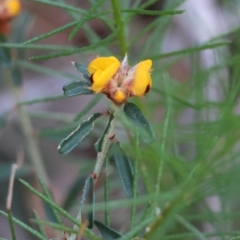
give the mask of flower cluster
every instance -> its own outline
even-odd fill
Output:
[[[136,96],[141,97],[149,91],[152,86],[152,80],[150,74],[151,69],[152,65],[152,60],[148,59],[139,63],[132,67],[128,64],[127,55],[126,55],[122,62],[122,63],[116,58],[112,56],[108,57],[99,57],[95,59],[90,63],[88,67],[88,71],[91,77],[92,84],[91,88],[96,94],[101,92],[105,94],[114,102],[119,105],[126,102],[127,98],[132,96]]]
[[[0,34],[6,35],[10,32],[9,31],[10,20],[13,18],[19,13],[21,9],[21,5],[19,1],[20,0],[0,0]]]

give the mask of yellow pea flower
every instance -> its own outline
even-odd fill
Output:
[[[16,16],[20,11],[21,9],[21,5],[19,0],[1,0],[0,3],[0,33],[5,35],[8,34],[9,30],[9,26],[10,20]]]
[[[127,98],[132,96],[136,96],[140,97],[149,91],[152,86],[152,80],[150,74],[152,63],[150,59],[143,61],[132,67],[128,64],[127,55],[126,55],[122,62],[122,63],[116,58],[112,56],[108,57],[99,57],[95,59],[90,63],[88,67],[88,71],[91,76],[92,85],[91,88],[95,93],[101,92],[105,94],[114,102],[119,105],[126,102]]]

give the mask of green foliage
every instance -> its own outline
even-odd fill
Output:
[[[59,145],[59,153],[68,155],[61,158],[66,164],[74,164],[81,174],[74,180],[65,193],[63,203],[55,203],[50,190],[55,187],[45,179],[40,182],[42,193],[25,181],[19,180],[28,190],[44,202],[48,221],[41,219],[36,211],[33,220],[37,228],[28,225],[18,218],[12,217],[13,225],[18,225],[38,239],[48,240],[45,227],[51,228],[57,236],[66,231],[74,238],[83,230],[85,238],[90,240],[111,239],[184,239],[207,239],[211,237],[222,239],[238,239],[240,234],[238,227],[239,210],[238,201],[238,184],[240,180],[239,149],[239,134],[240,120],[238,108],[240,85],[239,28],[216,37],[204,43],[168,52],[162,52],[163,37],[169,32],[169,26],[174,14],[185,14],[184,9],[177,10],[184,0],[163,1],[162,11],[152,10],[156,0],[144,1],[90,1],[86,10],[63,1],[33,0],[36,2],[58,8],[68,13],[70,20],[61,26],[27,40],[24,36],[27,22],[26,18],[10,40],[0,35],[0,80],[1,88],[7,86],[11,91],[17,107],[9,110],[0,115],[0,137],[12,124],[18,133],[23,132],[26,142],[21,143],[28,150],[29,159],[17,173],[17,177],[31,176],[33,168],[37,175],[46,176],[45,165],[50,168],[40,157],[36,138],[46,142],[50,139]],[[110,105],[101,95],[93,95],[87,65],[94,55],[123,57],[127,52],[132,63],[149,58],[153,60],[153,69],[151,75],[153,82],[153,89],[142,99],[131,98],[122,108]],[[65,82],[56,82],[56,86],[64,89],[54,96],[44,96],[23,101],[19,89],[23,79],[22,70],[53,77],[64,78]],[[41,112],[34,110],[34,104],[62,101],[77,95],[91,95],[88,102],[81,112],[77,109],[71,109],[74,114],[47,111]],[[77,39],[76,34],[80,32],[86,39],[86,44],[77,46],[74,44],[66,46],[59,44],[35,43],[49,38],[70,29],[68,39]],[[64,70],[43,66],[38,60],[52,59],[58,67],[58,59],[66,56],[74,59],[75,74]],[[3,150],[0,154],[0,179],[3,183],[8,179],[10,166]],[[213,52],[213,66],[205,69],[201,63],[202,54],[205,50]],[[94,152],[85,158],[80,152],[70,153],[79,144]],[[91,20],[98,21],[106,27],[106,34],[101,34],[95,29],[91,28]],[[96,109],[99,102],[104,103],[100,111],[106,113],[95,129],[93,124],[104,113],[91,113]],[[44,119],[50,124],[45,128],[41,126],[35,127],[35,120]],[[208,93],[213,88],[220,93],[218,99],[213,101]],[[181,68],[180,73],[184,73],[184,81],[180,82],[174,70],[176,66]],[[209,200],[213,196],[220,206],[218,211],[214,211]],[[17,111],[19,126],[12,122],[12,111]],[[204,225],[213,227],[213,232],[205,232]],[[14,194],[12,204],[22,204]],[[88,227],[81,219],[88,213]],[[113,168],[110,160],[113,155],[117,170]],[[91,230],[93,224],[98,228],[100,235]],[[62,179],[71,174],[67,168]],[[1,211],[2,216],[10,219],[8,214]],[[75,209],[79,210],[78,214],[70,215]],[[222,7],[226,7],[229,3],[222,1]],[[25,105],[32,105],[32,108],[24,109]],[[62,218],[70,223],[66,226]],[[92,144],[98,139],[94,149]],[[101,169],[105,162],[107,168]],[[15,210],[13,206],[12,212],[15,217]],[[139,141],[139,136],[146,142]],[[40,148],[45,152],[44,145]],[[86,96],[81,96],[82,102]],[[111,112],[106,111],[110,106]],[[102,181],[106,177],[105,185]],[[124,213],[124,220],[120,217]],[[150,17],[144,22],[146,16]]]
[[[132,124],[132,128],[136,127],[140,129],[139,130],[144,141],[147,142],[152,142],[155,137],[154,133],[151,126],[140,110],[135,104],[131,103],[126,103],[128,104],[124,105],[124,112],[129,120],[130,120]]]
[[[66,138],[61,142],[58,148],[59,153],[63,154],[67,154],[68,153],[75,147],[92,131],[94,126],[94,122],[100,117],[103,115],[100,113],[95,113],[81,124],[79,125],[77,129],[76,129]]]
[[[113,229],[109,227],[98,221],[94,221],[95,226],[97,227],[102,237],[107,240],[112,240],[122,238],[123,236],[119,233]]]
[[[116,166],[122,183],[123,187],[125,193],[128,198],[132,198],[133,196],[133,172],[131,163],[128,157],[124,151],[120,146],[119,143],[115,143],[113,146],[113,154]]]

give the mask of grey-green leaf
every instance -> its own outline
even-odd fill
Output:
[[[69,210],[69,209],[73,204],[75,201],[77,197],[83,189],[85,184],[86,178],[87,178],[86,175],[80,175],[72,185],[68,191],[66,195],[65,201],[64,202],[63,207],[65,210]]]
[[[95,93],[92,90],[88,89],[91,85],[91,83],[87,81],[72,81],[72,82],[65,84],[63,87],[64,95],[72,97],[70,96],[83,95],[87,95]]]
[[[0,59],[1,65],[3,65],[5,67],[10,67],[11,65],[11,53],[10,49],[0,47]],[[5,35],[4,37],[1,33],[0,35],[0,42],[2,43],[6,43],[6,40]]]
[[[93,178],[94,177],[90,176],[86,179],[85,185],[83,190],[83,194],[81,200],[81,204],[80,209],[81,207],[81,212],[83,212],[84,205],[87,197],[89,201],[89,203],[90,207],[91,205],[91,210],[89,210],[88,215],[88,228],[92,229],[93,228],[94,220],[94,208],[95,200],[94,183]],[[82,218],[83,220],[83,217]]]
[[[117,141],[113,146],[113,154],[115,162],[123,187],[125,193],[128,198],[132,198],[133,196],[133,181],[134,183],[133,171],[130,159],[128,157]]]
[[[81,64],[74,62],[73,61],[73,65],[74,65],[78,72],[82,74],[83,78],[90,81],[90,78],[87,68]]]
[[[124,110],[125,114],[127,117],[131,122],[133,124],[138,127],[140,131],[139,131],[142,138],[144,142],[150,142],[154,140],[155,136],[155,135],[151,126],[141,111],[135,104],[131,103],[127,103],[124,107]]]
[[[72,132],[69,136],[62,141],[58,147],[58,150],[60,154],[66,154],[68,153],[80,143],[92,130],[94,126],[94,122],[103,114],[99,113],[95,113],[81,124],[79,125],[77,129]]]
[[[89,184],[90,186],[88,197],[89,199],[89,203],[91,207],[91,209],[88,213],[88,224],[89,222],[88,227],[90,229],[92,229],[94,225],[94,215],[95,199],[94,182],[92,177],[91,176],[89,182],[91,183]]]
[[[94,222],[95,225],[98,229],[100,233],[102,238],[105,240],[112,240],[122,238],[124,238],[124,236],[115,230],[96,220]]]

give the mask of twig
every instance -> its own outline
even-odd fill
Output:
[[[12,200],[14,183],[15,175],[18,168],[20,168],[23,162],[24,156],[23,150],[21,148],[17,153],[17,163],[13,164],[12,165],[10,177],[8,191],[6,202],[6,209],[8,213],[8,218],[11,232],[13,240],[16,240],[16,234],[15,234],[13,218],[11,210]]]

